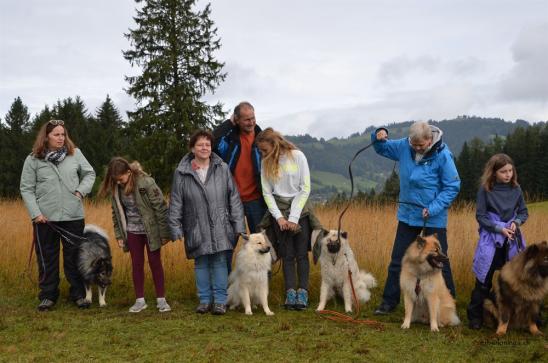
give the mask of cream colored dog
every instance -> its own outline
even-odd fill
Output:
[[[244,243],[236,257],[236,265],[229,277],[229,283],[227,304],[231,310],[242,304],[246,315],[252,315],[252,307],[258,303],[262,306],[266,315],[275,315],[269,308],[268,303],[269,284],[268,281],[268,273],[271,269],[272,260],[276,259],[272,245],[264,233],[257,233],[248,235],[242,235],[244,239]]]
[[[325,309],[327,301],[337,294],[343,297],[346,313],[352,312],[352,307],[353,303],[352,292],[348,271],[350,270],[352,275],[352,281],[358,300],[362,302],[367,302],[370,298],[370,289],[377,285],[375,278],[370,274],[364,271],[360,271],[352,250],[349,245],[346,232],[342,232],[339,240],[337,237],[339,231],[335,230],[326,231],[326,230],[313,233],[312,238],[312,242],[318,239],[316,233],[323,233],[324,236],[317,242],[321,246],[315,246],[314,251],[320,251],[319,257],[322,281],[321,280],[320,299],[319,304],[316,310],[320,311]]]

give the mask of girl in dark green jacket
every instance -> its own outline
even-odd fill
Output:
[[[169,241],[169,231],[167,223],[167,205],[160,189],[152,178],[145,173],[138,162],[128,163],[128,161],[120,157],[114,157],[109,163],[107,172],[99,194],[103,196],[110,194],[112,202],[112,212],[115,236],[120,248],[130,252],[132,263],[132,274],[136,298],[135,304],[130,308],[128,312],[136,313],[146,309],[147,305],[144,298],[144,249],[146,248],[149,264],[154,281],[157,299],[157,307],[160,312],[166,312],[172,310],[165,299],[164,280],[164,275],[160,252],[161,246]]]

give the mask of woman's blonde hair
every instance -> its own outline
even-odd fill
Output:
[[[42,159],[45,157],[48,142],[47,137],[58,125],[64,128],[65,134],[65,146],[67,150],[67,155],[73,155],[75,150],[76,146],[69,136],[68,131],[65,126],[64,121],[60,120],[54,120],[52,119],[41,126],[40,130],[39,130],[33,145],[32,151],[32,155],[37,158]]]
[[[108,164],[107,171],[98,193],[99,197],[105,197],[109,194],[114,195],[117,183],[116,178],[124,174],[129,172],[128,182],[124,185],[124,193],[127,195],[134,192],[135,188],[135,182],[136,178],[142,175],[147,175],[143,170],[139,162],[135,161],[130,163],[125,159],[121,157],[113,157]]]
[[[517,173],[514,162],[511,157],[504,153],[500,153],[492,156],[487,162],[480,180],[481,180],[481,184],[487,191],[491,191],[496,181],[496,172],[501,168],[509,164],[512,165],[513,170],[513,174],[510,183],[513,187],[519,186],[517,179]]]
[[[271,152],[267,155],[263,155],[262,162],[262,167],[264,174],[269,181],[277,181],[280,176],[279,159],[281,155],[285,155],[290,158],[293,158],[291,150],[297,150],[297,147],[292,143],[287,140],[278,132],[269,127],[258,134],[255,140],[256,144],[266,143],[272,147]]]

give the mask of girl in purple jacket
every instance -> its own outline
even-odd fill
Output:
[[[481,184],[477,196],[476,218],[479,224],[479,239],[473,260],[473,271],[476,276],[476,283],[471,295],[471,301],[467,308],[470,329],[480,329],[482,325],[483,301],[488,296],[492,286],[492,280],[494,272],[499,269],[509,260],[525,248],[525,241],[519,228],[528,219],[528,211],[524,200],[522,191],[517,181],[517,175],[513,161],[507,154],[496,154],[491,157],[486,164],[481,179]]]

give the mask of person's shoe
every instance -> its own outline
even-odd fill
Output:
[[[171,311],[171,308],[167,302],[165,298],[163,298],[157,300],[157,308],[159,311],[160,312],[167,312]]]
[[[380,304],[374,312],[374,315],[387,315],[394,311],[395,310],[395,306],[391,306],[383,302],[383,303]]]
[[[286,298],[285,302],[284,307],[289,310],[294,310],[297,302],[297,295],[295,290],[291,288],[286,291]]]
[[[308,294],[307,290],[300,288],[299,288],[296,293],[296,298],[295,309],[298,310],[303,310],[307,308],[308,306]]]
[[[211,309],[211,304],[207,303],[200,303],[196,309],[196,313],[203,314],[204,314],[210,311]]]
[[[80,298],[75,301],[76,306],[81,309],[86,309],[90,307],[91,303],[84,298]]]
[[[55,302],[49,299],[45,298],[40,303],[37,308],[39,312],[40,311],[49,311],[55,304]]]
[[[226,312],[226,305],[224,304],[220,304],[214,303],[212,309],[212,314],[215,315],[224,315]]]
[[[130,313],[136,313],[140,312],[148,307],[145,301],[144,300],[137,299],[133,306],[130,307],[129,310]]]
[[[475,330],[480,330],[482,327],[482,321],[479,319],[471,319],[469,322],[469,328]]]

